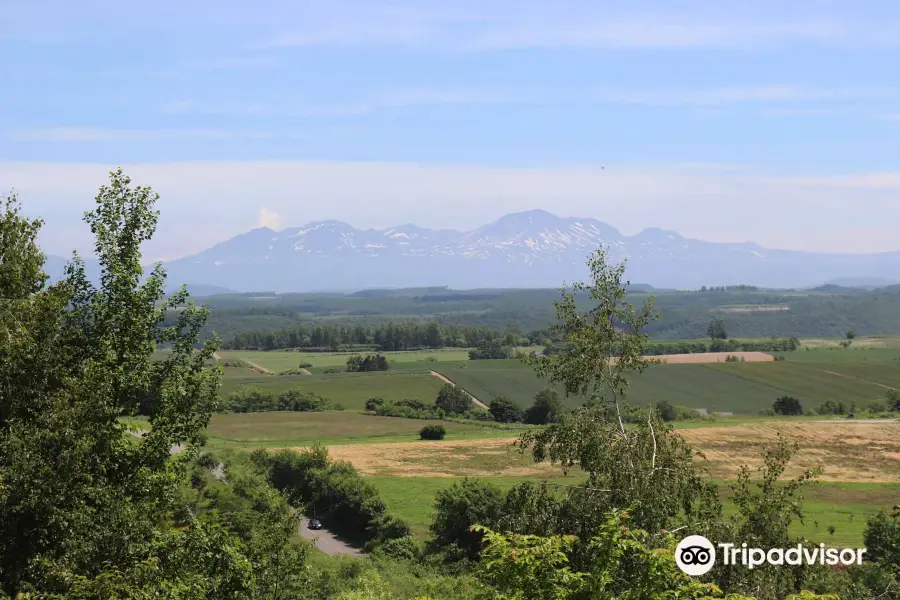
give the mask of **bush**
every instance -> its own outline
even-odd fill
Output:
[[[506,396],[501,395],[491,401],[489,409],[490,416],[497,422],[506,423],[522,422],[524,419],[524,412],[516,403]]]
[[[677,410],[672,404],[665,400],[661,400],[656,405],[656,409],[662,420],[667,422],[671,422],[676,420],[678,416]]]
[[[298,367],[302,369],[308,369],[313,367],[313,364],[309,362],[303,362],[299,363]]]
[[[818,414],[841,415],[848,413],[848,408],[844,403],[831,400],[827,400],[818,407]]]
[[[383,405],[378,405],[374,411],[376,415],[381,416],[431,420],[437,420],[443,418],[443,412],[433,406],[426,406],[423,408],[417,408],[400,403],[385,402]]]
[[[864,534],[864,541],[868,555],[874,560],[896,567],[900,566],[900,511],[896,510],[893,514],[889,515],[882,511],[869,518]]]
[[[422,554],[422,549],[420,544],[416,538],[411,536],[388,539],[376,547],[376,552],[380,553],[395,559],[413,561],[418,560]]]
[[[534,404],[525,411],[524,419],[527,424],[541,425],[558,422],[564,414],[565,410],[558,393],[551,388],[543,388],[535,397]]]
[[[278,397],[270,391],[262,388],[252,387],[242,387],[229,395],[223,404],[223,408],[239,413],[259,412],[272,411],[277,409],[278,405]]]
[[[440,390],[436,400],[435,405],[446,413],[456,415],[463,414],[471,407],[472,403],[471,398],[462,389],[446,383]]]
[[[773,404],[773,410],[776,414],[792,416],[803,414],[803,409],[800,401],[796,398],[788,396],[784,396],[777,399]]]
[[[384,399],[380,397],[374,397],[367,400],[365,404],[365,411],[375,412],[377,408],[385,403]]]
[[[440,440],[444,439],[446,432],[445,428],[442,425],[432,424],[422,427],[419,432],[420,439],[425,440]]]
[[[896,390],[889,390],[887,394],[887,404],[890,411],[896,412],[900,412],[900,391]]]
[[[466,478],[461,481],[438,491],[435,496],[433,521],[429,528],[433,537],[432,546],[438,548],[455,547],[459,549],[469,558],[476,558],[480,552],[482,537],[480,533],[471,530],[472,525],[480,525],[493,528],[499,519],[505,499],[499,490],[494,486],[476,479]]]
[[[367,355],[365,358],[360,355],[354,355],[348,358],[346,365],[346,372],[353,372],[388,371],[389,364],[385,356],[379,354],[374,355]]]

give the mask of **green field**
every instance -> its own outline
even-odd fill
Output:
[[[280,448],[304,446],[320,443],[328,445],[388,442],[410,442],[419,440],[418,431],[430,421],[374,416],[350,411],[330,412],[270,412],[241,414],[231,413],[214,415],[207,429],[209,447],[214,449],[223,448],[250,450],[257,448]],[[522,427],[503,428],[470,423],[441,422],[447,432],[446,441],[516,436]]]
[[[221,391],[222,395],[226,395],[241,387],[250,386],[264,388],[279,393],[292,389],[315,393],[328,398],[350,410],[363,410],[367,399],[378,396],[394,401],[410,398],[415,398],[425,402],[432,402],[443,384],[439,379],[424,371],[412,371],[357,373],[343,373],[285,376],[266,375],[246,368],[225,367]]]
[[[821,483],[807,490],[804,505],[804,522],[794,521],[792,532],[818,542],[849,547],[863,547],[863,532],[868,518],[880,510],[891,508],[900,494],[900,484],[832,483]],[[380,477],[374,476],[365,478],[378,488],[380,495],[392,513],[408,521],[411,525],[415,534],[422,539],[428,539],[428,527],[433,515],[433,505],[436,492],[449,486],[462,478],[444,477]],[[483,478],[504,492],[515,485],[529,481],[538,483],[544,479],[520,477]],[[720,482],[720,492],[725,502],[725,515],[735,514],[737,508],[727,500],[729,490],[727,482]],[[559,477],[546,480],[552,484],[578,484],[579,477]],[[828,532],[828,526],[835,526],[834,536]]]
[[[634,404],[645,405],[664,399],[674,404],[717,411],[751,414],[770,407],[776,398],[786,395],[797,397],[810,409],[829,399],[864,406],[870,402],[884,399],[889,387],[900,387],[900,351],[893,349],[823,349],[785,353],[786,360],[766,363],[727,363],[654,365],[642,374],[632,376],[627,398]],[[444,363],[434,368],[487,404],[498,395],[507,395],[523,406],[529,405],[538,391],[548,383],[536,377],[532,369],[516,360],[484,360],[461,363]],[[580,398],[567,398],[566,402],[571,408],[581,404]]]
[[[314,372],[327,368],[345,367],[348,358],[355,353],[347,352],[334,353],[312,352],[301,352],[285,350],[275,350],[271,351],[223,351],[218,353],[222,360],[240,359],[249,361],[277,373],[295,369],[303,362],[313,365],[309,369]],[[401,368],[416,367],[425,368],[429,365],[445,361],[459,361],[468,360],[468,349],[454,349],[386,352],[380,352],[386,357],[393,368]]]

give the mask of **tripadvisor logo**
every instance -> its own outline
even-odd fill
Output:
[[[790,548],[774,548],[766,550],[759,548],[749,548],[747,544],[719,543],[716,547],[704,536],[692,535],[681,540],[675,550],[675,558],[677,566],[688,576],[700,576],[710,571],[719,557],[722,565],[741,565],[751,569],[764,565],[782,566],[787,565],[794,566],[815,564],[834,566],[839,564],[847,566],[854,564],[861,565],[866,548],[826,548],[824,544],[807,548],[801,544]],[[720,552],[717,558],[717,547]]]

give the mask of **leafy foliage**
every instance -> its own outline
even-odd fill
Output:
[[[537,393],[533,404],[524,412],[524,422],[528,424],[541,425],[559,422],[562,418],[566,411],[559,394],[553,388],[544,388]]]
[[[440,425],[425,425],[419,432],[420,439],[425,440],[441,440],[446,436],[446,431],[444,427]]]
[[[504,423],[515,423],[524,421],[524,411],[514,401],[507,397],[502,395],[493,399],[489,406],[489,412],[494,421]]]
[[[469,396],[460,388],[446,383],[439,391],[435,404],[440,409],[446,413],[454,415],[463,414],[471,408],[472,402]]]
[[[789,396],[783,396],[775,400],[772,408],[775,413],[781,415],[789,415],[794,416],[803,414],[803,408],[799,399]]]
[[[215,346],[215,339],[194,352],[208,311],[188,303],[185,289],[164,299],[165,276],[159,265],[141,283],[140,245],[154,233],[158,216],[153,207],[157,197],[149,188],[133,187],[121,170],[111,173],[109,185],[102,187],[85,219],[95,237],[95,252],[103,272],[98,288],[88,281],[82,260],[74,256],[64,279],[48,287],[42,270],[43,256],[34,241],[41,222],[22,219],[15,198],[7,199],[0,227],[0,295],[3,299],[0,328],[0,590],[10,595],[24,591],[109,597],[148,586],[172,590],[174,597],[189,597],[200,588],[219,590],[220,598],[247,593],[248,575],[231,539],[194,524],[180,534],[156,528],[170,513],[178,480],[216,406],[219,372],[208,364]],[[136,413],[142,400],[149,416],[149,427],[137,444],[118,417]],[[156,346],[164,343],[172,346],[164,361],[151,360]],[[169,326],[159,326],[178,307],[178,319]],[[174,457],[169,449],[182,443],[188,450]],[[194,558],[174,563],[180,555]],[[211,552],[216,561],[203,561]]]

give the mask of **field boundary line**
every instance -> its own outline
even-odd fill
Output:
[[[454,387],[459,387],[457,384],[442,374],[438,372],[433,370],[429,370],[430,374],[440,379],[446,383]],[[476,397],[464,389],[460,387],[460,389],[471,399],[473,403],[480,407],[485,409],[489,409],[489,407],[476,398]]]

